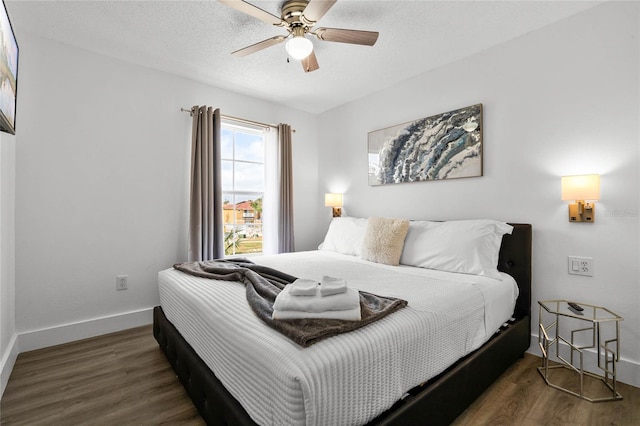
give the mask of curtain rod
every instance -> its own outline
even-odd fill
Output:
[[[250,120],[221,114],[222,118],[246,124],[254,125],[260,127],[272,128],[277,129],[277,126],[275,125],[268,124]],[[180,110],[183,112],[189,112],[192,116],[193,112],[191,108],[188,109],[182,108]],[[292,132],[295,133],[295,129],[292,129]]]

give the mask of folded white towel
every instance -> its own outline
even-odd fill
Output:
[[[273,306],[274,310],[291,311],[301,311],[315,313],[327,311],[336,311],[353,309],[359,307],[360,298],[359,293],[356,289],[350,288],[344,293],[323,297],[317,295],[312,297],[308,296],[292,296],[290,293],[291,289],[289,284],[277,296]]]
[[[315,318],[330,319],[337,319],[342,320],[357,321],[361,320],[361,313],[359,305],[357,308],[347,310],[333,311],[329,311],[314,313],[297,311],[279,310],[274,310],[271,318],[280,320],[293,319]]]
[[[292,288],[290,288],[290,294],[294,296],[316,296],[319,282],[307,279],[297,279],[292,283],[287,286]]]
[[[336,278],[328,276],[323,276],[322,282],[320,286],[320,292],[321,296],[328,296],[343,293],[347,291],[347,284],[345,280],[341,278]]]

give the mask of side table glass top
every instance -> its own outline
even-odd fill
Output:
[[[551,314],[558,314],[563,316],[585,320],[593,322],[618,321],[624,320],[623,318],[606,308],[576,301],[576,303],[584,309],[583,311],[578,311],[572,308],[567,304],[572,301],[562,300],[549,300],[547,301],[538,301],[539,305]]]

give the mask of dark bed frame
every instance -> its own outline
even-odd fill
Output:
[[[532,229],[530,224],[512,224],[514,228],[512,235],[504,235],[500,252],[498,269],[515,277],[520,291],[512,320],[481,347],[457,362],[447,370],[424,384],[409,391],[407,395],[388,410],[369,423],[369,425],[395,425],[424,424],[427,419],[429,425],[448,425],[459,415],[529,348],[531,323],[531,249]],[[234,399],[217,378],[163,314],[162,307],[154,307],[153,334],[203,419],[209,425],[256,425],[238,401]]]

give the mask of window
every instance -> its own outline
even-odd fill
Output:
[[[263,204],[267,187],[265,163],[267,156],[267,150],[268,140],[266,136],[267,130],[237,124],[231,121],[223,120],[221,127],[222,138],[221,153],[224,240],[225,254],[229,255],[259,253],[263,253],[263,232],[264,220]]]

